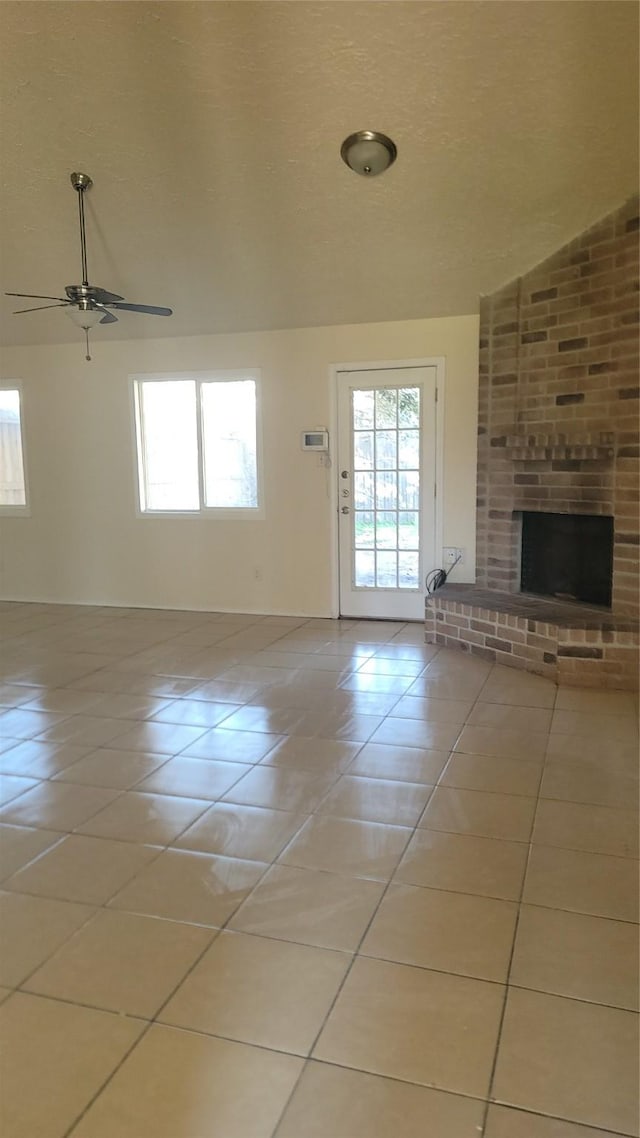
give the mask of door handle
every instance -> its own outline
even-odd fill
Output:
[[[346,469],[341,471],[341,476],[343,479],[347,479],[349,477],[349,473]]]
[[[342,506],[341,509],[341,513],[344,514],[349,514],[350,510],[351,509],[347,506]]]

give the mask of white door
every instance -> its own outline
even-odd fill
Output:
[[[436,365],[383,368],[379,370],[338,371],[338,477],[340,614],[344,616],[385,619],[423,620],[424,616],[424,576],[435,564],[435,519]]]

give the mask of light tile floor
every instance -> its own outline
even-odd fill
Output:
[[[0,1018],[5,1045],[0,1097],[1,1133],[9,1138],[484,1138],[600,1138],[638,1135],[637,702],[631,694],[558,689],[548,681],[426,645],[420,625],[6,603],[0,606]]]

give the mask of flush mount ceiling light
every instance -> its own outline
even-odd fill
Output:
[[[343,160],[354,172],[363,176],[370,177],[377,175],[385,171],[395,161],[397,154],[397,147],[390,138],[380,132],[363,130],[354,133],[347,137],[342,144],[340,152]]]

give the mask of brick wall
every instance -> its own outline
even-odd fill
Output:
[[[638,201],[636,197],[518,280],[481,301],[477,532],[477,586],[511,592],[519,590],[520,512],[526,510],[612,515],[614,519],[614,548],[613,613],[637,617],[639,608],[638,429],[638,298]]]

